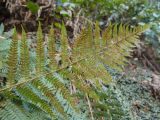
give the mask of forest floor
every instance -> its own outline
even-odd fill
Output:
[[[120,90],[122,95],[125,99],[124,103],[123,101],[123,106],[126,107],[126,106],[129,107],[131,114],[132,112],[133,118],[133,119],[138,120],[160,120],[160,99],[159,90],[160,86],[159,81],[160,83],[160,77],[148,68],[144,67],[140,62],[140,61],[135,60],[131,60],[129,65],[125,69],[125,71],[123,77],[117,81],[117,89],[119,89]]]

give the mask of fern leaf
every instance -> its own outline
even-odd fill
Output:
[[[87,32],[86,28],[82,28],[82,29],[79,35],[78,34],[76,38],[75,39],[75,41],[73,46],[72,55],[73,59],[77,60],[83,57],[84,56],[86,55],[83,53],[87,53],[84,51],[87,49],[85,43],[86,45]]]
[[[52,25],[49,33],[48,49],[48,51],[50,60],[50,64],[49,65],[52,70],[56,68],[56,66],[57,66],[55,57],[56,53],[55,42],[55,38],[53,26]]]
[[[21,65],[20,70],[22,79],[24,77],[25,78],[29,77],[30,71],[30,60],[29,62],[30,58],[28,44],[25,31],[24,30],[22,26],[22,33],[21,48],[21,53],[20,58],[21,56],[20,62],[21,60]]]
[[[88,52],[88,53],[93,50],[93,41],[94,43],[93,39],[93,35],[92,26],[89,22],[88,27],[87,33],[86,44],[85,46],[87,50],[86,52]]]
[[[113,24],[112,26],[111,21],[108,26],[104,31],[103,33],[102,31],[102,43],[101,43],[103,47],[104,47],[109,44],[110,44],[111,41],[110,41],[112,37],[112,30]]]
[[[95,25],[94,38],[94,43],[96,51],[97,51],[98,51],[101,43],[100,29],[98,21],[96,21]],[[98,50],[97,50],[97,49],[98,49]]]
[[[122,23],[119,25],[118,34],[118,36],[121,38],[125,36],[125,30]]]
[[[36,55],[36,65],[37,73],[39,73],[43,72],[44,62],[45,57],[44,52],[44,48],[43,35],[40,21],[39,23],[37,33],[37,40]]]
[[[16,75],[17,64],[18,58],[18,41],[16,29],[14,27],[14,31],[12,41],[10,47],[11,45],[9,52],[8,60],[7,64],[8,68],[8,75],[7,73],[8,83],[7,81],[8,86],[13,85],[15,83]]]
[[[62,23],[61,32],[61,49],[62,63],[63,61],[62,65],[64,63],[65,64],[69,61],[68,50],[69,45],[68,42],[67,33],[64,23]]]
[[[115,24],[113,28],[112,36],[115,41],[118,41],[118,27],[117,29],[118,25],[119,24]]]

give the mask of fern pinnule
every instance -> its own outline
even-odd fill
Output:
[[[114,40],[113,42],[118,41],[118,27],[117,29],[118,25],[117,23],[116,23],[113,28],[112,36]]]
[[[44,46],[43,35],[40,21],[39,23],[37,33],[37,40],[36,55],[36,65],[37,73],[39,73],[43,72],[44,64],[45,57],[44,52]]]
[[[16,74],[17,68],[18,54],[18,40],[16,28],[14,28],[14,31],[10,47],[8,59],[7,64],[8,68],[7,75],[8,83],[7,81],[8,86],[13,85],[15,82],[16,76],[17,72]]]
[[[129,29],[129,25],[124,25],[125,38],[129,36],[130,34]],[[136,28],[135,27],[135,29],[136,29]]]
[[[94,37],[94,44],[96,51],[98,51],[100,47],[101,41],[102,43],[101,38],[100,31],[99,22],[97,20],[95,24]]]
[[[81,57],[86,55],[85,49],[86,51],[86,48],[85,43],[86,45],[87,32],[86,28],[83,27],[79,35],[78,34],[76,38],[75,38],[73,47],[72,54],[73,59],[76,59],[74,60],[81,58],[83,58]]]
[[[88,26],[87,35],[86,42],[85,46],[87,51],[85,52],[89,52],[92,51],[93,53],[92,49],[93,51],[93,44],[94,46],[93,41],[94,43],[93,38],[93,33],[92,28],[93,30],[92,26],[93,25],[89,23]]]
[[[123,29],[123,24],[121,22],[118,29],[118,36],[121,38],[125,36],[124,27]]]
[[[26,78],[29,77],[30,73],[30,58],[28,44],[25,31],[24,30],[22,26],[22,38],[21,43],[20,56],[21,66],[20,67],[21,77],[24,78],[22,77]]]
[[[107,27],[102,33],[102,41],[101,46],[106,47],[107,44],[108,46],[111,42],[112,34],[112,29],[113,25],[110,23],[112,22],[110,22]]]

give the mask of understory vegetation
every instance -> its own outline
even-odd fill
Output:
[[[19,1],[5,0],[0,3],[0,69],[0,120],[91,120],[160,120],[160,78],[159,74],[160,70],[160,59],[159,20],[160,16],[159,11],[160,2],[153,0],[135,0],[131,1],[127,0],[87,0],[27,0]]]

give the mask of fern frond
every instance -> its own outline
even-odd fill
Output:
[[[75,109],[74,99],[71,95],[69,90],[70,84],[75,86],[79,93],[82,93],[85,97],[86,93],[91,98],[93,98],[91,102],[96,103],[94,104],[101,102],[100,96],[98,95],[96,91],[102,91],[103,84],[107,84],[111,82],[112,78],[109,72],[105,68],[103,62],[109,67],[116,70],[122,70],[123,66],[127,63],[127,57],[129,57],[132,50],[135,46],[135,43],[139,42],[138,37],[143,31],[147,27],[138,27],[131,29],[128,25],[116,24],[114,25],[110,24],[102,34],[102,37],[100,34],[100,29],[97,22],[96,24],[94,34],[98,36],[93,36],[93,26],[90,24],[88,24],[87,28],[83,28],[82,30],[75,40],[75,44],[73,46],[73,57],[74,61],[70,61],[68,65],[68,41],[66,28],[63,23],[61,30],[61,55],[63,63],[64,63],[62,67],[57,69],[54,68],[55,52],[55,47],[54,32],[52,28],[50,29],[48,48],[51,69],[47,73],[43,72],[43,67],[48,67],[44,65],[45,59],[42,30],[39,22],[37,34],[36,63],[37,75],[31,79],[27,79],[23,81],[19,81],[15,84],[13,84],[15,80],[16,76],[16,66],[18,59],[17,51],[18,45],[16,32],[14,33],[10,51],[8,63],[9,67],[8,74],[8,78],[11,84],[11,85],[7,87],[0,90],[0,92],[7,90],[13,90],[13,87],[16,94],[24,101],[26,101],[38,107],[42,110],[46,112],[50,117],[54,119],[56,117],[53,113],[59,113],[66,118],[68,117],[62,106],[62,104],[57,94],[62,98],[67,101],[66,103],[70,105]],[[25,35],[23,31],[22,42],[22,46],[24,47],[21,51],[21,57],[29,57],[29,52],[25,52],[22,50],[27,49],[27,45]],[[20,70],[24,70],[27,74],[29,67],[28,60],[24,65],[25,59],[21,58],[22,66],[20,66]],[[55,74],[61,76],[67,79],[60,80]],[[97,106],[101,109],[103,109],[101,105]],[[63,72],[66,72],[65,77],[63,76]],[[45,78],[45,82],[41,79],[41,78]],[[58,91],[55,96],[54,91]],[[83,103],[86,100],[82,99]],[[25,75],[23,72],[21,76]],[[13,57],[14,60],[10,61]],[[29,77],[29,75],[25,76]]]
[[[20,57],[21,65],[20,70],[21,74],[21,78],[26,78],[30,76],[30,58],[28,44],[25,31],[24,30],[22,26],[22,33],[21,48],[21,52],[19,53],[21,53]]]
[[[15,83],[16,75],[17,66],[18,58],[18,41],[16,29],[15,27],[14,30],[12,41],[10,47],[8,59],[7,63],[8,67],[7,66],[8,70],[8,75],[7,73],[8,83],[7,81],[8,86],[13,85]]]
[[[44,46],[43,35],[40,21],[39,23],[37,33],[37,40],[36,55],[36,65],[37,73],[39,73],[43,72],[44,62],[45,58],[44,51]]]

